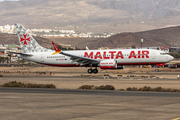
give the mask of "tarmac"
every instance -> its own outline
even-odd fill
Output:
[[[138,88],[146,86],[155,87],[172,88],[180,89],[180,79],[167,79],[141,78],[124,78],[120,79],[111,77],[108,79],[104,79],[104,77],[103,76],[99,77],[93,76],[95,77],[81,76],[40,76],[30,75],[32,76],[24,75],[4,75],[4,77],[0,77],[0,85],[11,81],[14,81],[26,83],[43,84],[54,84],[59,89],[78,89],[80,86],[85,85],[94,85],[98,86],[103,85],[112,85],[117,89],[125,89],[129,87],[136,87]]]
[[[0,88],[0,115],[2,120],[30,120],[34,119],[39,120],[97,120],[150,120],[171,120],[180,117],[180,93],[171,93],[149,92],[135,92],[113,91],[105,91],[68,89],[35,89],[13,88]]]
[[[111,73],[111,70],[107,73],[104,71],[100,71],[100,74],[87,75],[85,72],[86,69],[70,69],[64,68],[59,71],[59,73],[54,72],[52,76],[45,74],[46,75],[35,73],[30,74],[24,73],[3,73],[4,77],[0,77],[0,85],[12,81],[27,83],[46,84],[52,84],[56,85],[57,89],[42,89],[8,88],[0,88],[0,115],[2,120],[33,120],[31,119],[40,120],[133,120],[180,120],[180,93],[160,92],[141,92],[115,91],[89,90],[79,90],[78,87],[85,85],[113,85],[117,89],[125,89],[128,87],[137,87],[137,88],[146,86],[155,87],[160,86],[164,88],[173,88],[180,89],[180,79],[177,79],[178,71],[170,72],[166,71],[157,73],[150,72],[142,73],[144,72],[132,73],[118,73],[118,71]],[[24,70],[28,70],[32,69],[35,71],[40,71],[40,69],[49,72],[51,72],[46,70],[58,69],[56,68],[49,68],[51,67],[43,68],[44,67],[27,68],[23,67]],[[156,74],[154,78],[135,78],[126,77],[133,74],[139,76],[150,75]],[[104,79],[103,74],[110,74],[109,79]],[[123,74],[122,79],[118,79],[116,74]],[[14,69],[22,70],[22,68],[15,67],[10,70],[16,70]],[[10,68],[3,68],[4,70],[8,70]],[[72,70],[76,72],[77,73],[73,73]],[[134,69],[130,71],[135,71]]]

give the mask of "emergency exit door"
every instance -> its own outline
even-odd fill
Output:
[[[155,59],[156,55],[156,52],[154,51],[153,50],[151,56],[152,54],[152,59]]]

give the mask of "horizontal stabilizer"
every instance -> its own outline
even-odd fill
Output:
[[[10,53],[17,54],[25,56],[33,56],[30,54],[21,53],[13,52],[8,52]]]

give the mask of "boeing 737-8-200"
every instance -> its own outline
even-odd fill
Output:
[[[18,57],[31,61],[47,65],[63,67],[90,67],[90,69],[88,69],[88,73],[98,73],[97,67],[99,67],[102,69],[123,69],[125,64],[126,65],[155,65],[160,66],[174,59],[173,57],[162,51],[150,49],[119,49],[97,50],[80,50],[62,51],[52,42],[53,45],[55,50],[47,49],[39,45],[35,39],[31,36],[21,24],[15,24],[18,37],[22,51],[22,53],[16,53]],[[93,70],[92,67],[96,67]]]

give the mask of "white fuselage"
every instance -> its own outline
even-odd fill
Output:
[[[82,50],[66,51],[62,51],[64,52],[82,57],[86,57],[94,59],[99,59],[100,61],[113,59],[116,60],[117,60],[117,65],[155,65],[159,64],[166,63],[174,59],[173,57],[169,55],[164,52],[158,50],[148,49],[111,49],[109,50]],[[51,55],[55,52],[53,51],[51,52],[44,52],[28,53],[32,55],[33,56],[26,56],[28,57],[20,56],[24,59],[26,59],[31,61],[48,65],[66,67],[76,66],[80,66],[77,62],[73,62],[70,58],[70,57],[59,54]]]

